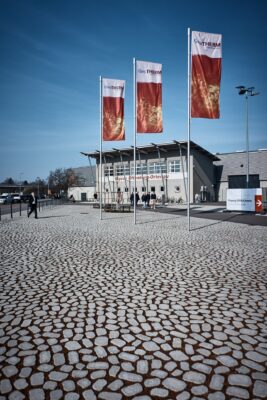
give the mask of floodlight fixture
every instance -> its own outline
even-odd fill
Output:
[[[236,86],[236,90],[237,88],[239,92],[237,93],[240,95],[245,95],[246,103],[246,145],[247,163],[246,182],[246,187],[249,188],[249,138],[248,119],[248,97],[252,97],[260,94],[260,92],[256,92],[254,91],[255,87],[246,87],[242,85],[238,86]]]

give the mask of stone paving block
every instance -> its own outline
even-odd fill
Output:
[[[138,223],[134,226],[131,214],[121,217],[108,215],[100,222],[98,210],[76,204],[75,207],[64,206],[42,212],[37,221],[22,217],[12,221],[0,221],[0,280],[2,284],[0,304],[0,400],[40,400],[44,399],[55,400],[123,400],[127,398],[137,400],[171,399],[181,400],[194,399],[221,400],[230,399],[265,399],[267,391],[266,363],[267,359],[266,322],[267,278],[267,228],[233,224],[229,222],[218,223],[192,218],[193,230],[187,231],[186,218],[161,214],[154,215],[146,211],[138,212]]]

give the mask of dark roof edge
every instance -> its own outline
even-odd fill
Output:
[[[187,141],[171,141],[173,142],[163,143],[155,143],[153,147],[153,145],[137,146],[136,149],[142,150],[151,149],[155,147],[155,146],[162,147],[172,147],[178,144],[182,145],[187,147]],[[217,161],[221,160],[215,155],[211,153],[194,142],[190,140],[190,145],[191,149],[195,149],[204,154],[208,157],[212,159],[212,161]],[[130,152],[134,151],[132,146],[127,148],[115,149],[107,150],[102,152],[103,155],[120,153],[121,152]],[[93,158],[99,158],[100,153],[97,149],[95,152],[80,152],[82,155]]]
[[[216,156],[225,155],[229,155],[242,154],[248,152],[245,150],[237,150],[237,151],[221,153],[217,153],[215,154]],[[267,151],[267,148],[261,148],[263,149],[259,149],[249,150],[249,153],[254,153],[263,152]]]

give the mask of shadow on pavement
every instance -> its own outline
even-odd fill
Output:
[[[42,216],[40,217],[39,215],[37,219],[43,219],[58,218],[62,218],[70,215],[59,215],[61,216],[57,215],[59,216]]]

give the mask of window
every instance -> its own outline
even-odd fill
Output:
[[[230,175],[228,176],[229,188],[246,188],[247,186],[247,184],[246,179],[247,179],[246,175]],[[249,188],[259,188],[260,186],[260,182],[259,175],[255,175],[249,175]]]
[[[151,186],[151,192],[155,192],[155,186]]]
[[[129,175],[129,166],[125,164],[126,165],[117,165],[116,168],[116,175],[118,176]]]
[[[165,173],[167,172],[166,163],[163,161],[159,162],[149,163],[149,174],[154,174]]]
[[[181,169],[180,160],[173,160],[175,161],[170,161],[169,164],[169,173],[180,172]]]
[[[129,191],[128,187],[125,187],[125,190],[123,191],[128,192]]]
[[[161,190],[160,188],[161,192],[164,192],[164,186],[161,186]]]
[[[142,187],[142,192],[146,192],[146,187]]]
[[[104,169],[104,176],[113,176],[113,166],[105,166]]]
[[[116,175],[119,176],[124,175],[124,169],[122,165],[118,165],[117,167],[116,165]]]
[[[138,163],[137,165],[136,163],[136,175],[143,175],[141,174],[146,175],[147,173],[147,164]],[[131,165],[131,174],[134,175],[134,165]]]

